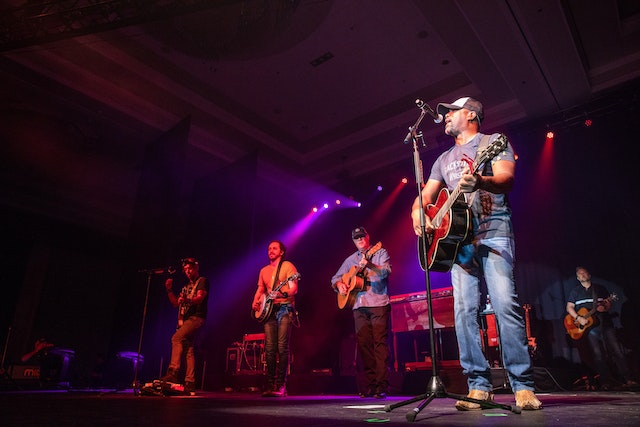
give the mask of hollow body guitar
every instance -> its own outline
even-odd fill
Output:
[[[363,290],[365,284],[363,274],[366,267],[360,267],[355,265],[346,273],[342,277],[342,282],[348,285],[348,288],[346,294],[337,293],[337,301],[339,309],[343,309],[348,306],[353,308],[357,293]],[[365,252],[365,258],[369,261],[375,253],[382,248],[382,243],[378,241],[378,243]]]
[[[596,322],[594,319],[593,315],[597,310],[598,305],[602,305],[617,300],[617,295],[614,293],[607,297],[600,303],[595,305],[595,307],[590,310],[584,307],[580,308],[576,313],[583,318],[587,319],[587,323],[584,325],[580,325],[580,323],[569,314],[566,315],[564,321],[564,325],[567,332],[570,337],[575,340],[579,340]]]
[[[253,311],[253,316],[258,322],[263,323],[270,315],[273,309],[273,299],[269,295],[270,293],[266,293],[261,296],[260,305],[258,310]],[[294,280],[299,279],[301,276],[299,272],[295,273],[279,283],[277,286],[272,289],[271,293],[276,293],[278,291],[288,282]]]

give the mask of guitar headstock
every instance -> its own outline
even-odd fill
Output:
[[[380,249],[382,248],[382,244],[380,241],[375,245],[373,246],[367,251],[365,256],[368,257],[372,256],[372,255]]]
[[[287,278],[286,281],[286,282],[295,280],[301,278],[301,274],[298,272],[295,273]]]

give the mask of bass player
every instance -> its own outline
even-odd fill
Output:
[[[391,272],[391,266],[390,257],[387,251],[379,245],[372,247],[370,243],[370,237],[364,227],[357,227],[351,233],[352,241],[358,250],[346,258],[331,280],[332,287],[337,293],[353,303],[350,307],[353,314],[357,344],[357,349],[362,361],[367,383],[360,391],[360,397],[374,397],[380,399],[386,398],[389,384],[389,350],[387,341],[390,325],[389,318],[391,309],[388,291],[388,279]],[[353,291],[353,298],[348,297]],[[360,282],[361,286],[353,285]]]
[[[298,291],[298,279],[286,280],[296,276],[297,270],[293,263],[284,259],[286,248],[282,241],[274,240],[268,244],[267,252],[269,263],[260,270],[257,284],[257,288],[252,301],[252,308],[254,312],[261,310],[263,297],[267,294],[272,303],[270,314],[263,321],[265,337],[265,351],[267,383],[262,395],[264,397],[287,397],[286,384],[290,354],[290,339],[292,327],[296,322],[295,297]],[[284,281],[285,283],[279,286]]]
[[[616,334],[616,330],[610,313],[612,296],[603,286],[592,282],[590,273],[586,268],[579,266],[576,269],[576,277],[579,283],[571,290],[566,304],[567,318],[565,322],[565,328],[568,321],[573,320],[574,332],[571,336],[576,340],[581,359],[587,363],[593,375],[599,374],[599,388],[604,391],[618,388],[629,389],[637,389],[638,385],[631,377],[631,372]],[[608,365],[609,359],[616,368],[619,379],[615,378]]]
[[[460,194],[461,204],[467,205],[468,214],[461,219],[469,222],[467,226],[457,227],[463,230],[460,245],[443,245],[443,248],[452,248],[450,267],[454,298],[455,329],[463,372],[466,376],[469,390],[468,397],[480,400],[493,400],[493,389],[490,367],[482,351],[478,320],[481,280],[485,281],[500,329],[503,353],[503,360],[516,401],[516,405],[525,410],[538,410],[542,405],[534,393],[533,369],[528,350],[523,314],[518,300],[514,278],[514,236],[511,218],[511,210],[507,194],[513,186],[515,170],[515,153],[510,143],[478,171],[469,163],[479,158],[504,137],[500,134],[484,135],[478,131],[484,120],[483,107],[479,101],[470,97],[464,97],[450,103],[437,104],[437,111],[444,119],[444,133],[453,138],[453,146],[444,151],[434,162],[428,180],[413,204],[411,215],[413,231],[421,237],[424,218],[424,231],[434,240],[431,246],[438,243],[443,228],[453,228],[454,216],[450,214],[447,219],[439,224],[428,215],[421,219],[421,212],[433,211],[430,206],[442,198],[437,195],[447,190]],[[454,405],[459,411],[480,410],[482,405],[461,400]]]

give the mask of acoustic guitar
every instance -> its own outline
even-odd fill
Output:
[[[300,278],[301,276],[299,272],[295,273],[279,283],[278,285],[274,287],[270,293],[265,293],[261,296],[260,303],[260,307],[256,310],[253,311],[253,316],[257,321],[261,323],[265,321],[270,315],[273,309],[273,298],[268,295],[278,292],[287,282],[295,280]]]
[[[569,314],[566,315],[564,319],[564,325],[567,332],[570,337],[575,340],[578,340],[596,323],[593,314],[597,311],[597,307],[610,302],[617,300],[617,295],[613,292],[609,297],[605,298],[602,302],[596,303],[590,311],[585,307],[579,309],[576,313],[583,318],[587,319],[587,323],[584,325],[580,325],[580,323]]]
[[[423,237],[418,239],[418,248],[420,261],[422,269],[439,272],[447,272],[451,270],[461,244],[467,241],[471,232],[471,213],[458,184],[450,194],[448,189],[444,188],[440,190],[435,204],[428,204],[424,213],[429,217],[434,228],[434,232],[426,236],[428,249],[425,261]],[[475,161],[469,160],[470,173],[474,174],[487,162],[494,158],[507,147],[507,138],[503,133],[478,155]]]
[[[339,309],[344,309],[346,306],[353,307],[357,293],[363,290],[365,284],[363,274],[366,267],[360,267],[357,265],[353,265],[349,271],[342,276],[342,282],[348,285],[347,293],[345,294],[337,293],[337,301]],[[382,248],[382,243],[379,242],[367,250],[364,257],[369,261],[376,252]]]

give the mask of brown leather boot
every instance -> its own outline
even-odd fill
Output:
[[[529,390],[520,390],[515,392],[516,405],[524,410],[538,410],[542,408],[542,403],[538,400],[533,391]]]
[[[475,389],[471,389],[468,394],[467,397],[479,400],[493,401],[493,393]],[[481,405],[477,403],[460,400],[455,403],[455,408],[461,411],[478,410],[482,409]]]

